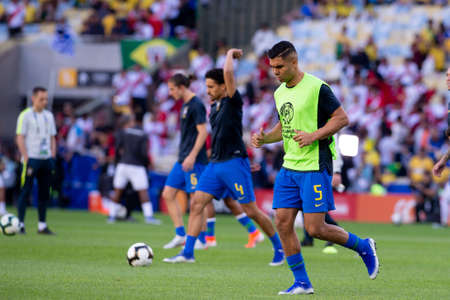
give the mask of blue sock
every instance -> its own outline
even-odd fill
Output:
[[[201,241],[199,242],[206,243],[206,233],[205,231],[201,231],[198,237],[198,239]]]
[[[349,232],[348,231],[349,237],[347,241],[343,246],[347,248],[351,249],[359,253],[363,252],[367,247],[367,242],[363,240],[357,236]]]
[[[176,227],[175,230],[176,235],[180,236],[184,236],[186,235],[184,226],[179,226],[181,227]]]
[[[208,218],[207,221],[207,229],[206,236],[209,237],[214,237],[215,235],[215,226],[216,218]]]
[[[295,281],[302,282],[310,283],[308,276],[306,272],[305,266],[301,252],[298,253],[287,257],[286,258],[287,262],[294,276],[295,280]]]
[[[270,239],[272,243],[275,250],[283,249],[282,248],[281,242],[277,233],[276,233],[271,237],[270,238]]]
[[[185,246],[183,252],[184,256],[188,258],[192,258],[194,253],[194,248],[195,242],[197,238],[198,237],[188,235],[187,237]]]
[[[256,231],[256,228],[252,220],[244,213],[243,213],[238,216],[236,216],[236,218],[242,226],[246,227],[248,232],[248,233],[252,233]]]

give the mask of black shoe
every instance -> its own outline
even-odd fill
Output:
[[[305,239],[301,241],[301,246],[304,247],[312,247],[313,245],[313,240],[307,240]]]
[[[325,245],[325,247],[334,246],[334,243],[330,242],[327,242]]]
[[[48,227],[46,227],[42,230],[38,230],[38,232],[36,233],[41,234],[50,235],[54,235],[55,233],[51,231]]]
[[[26,234],[25,227],[21,227],[19,231],[19,234]]]

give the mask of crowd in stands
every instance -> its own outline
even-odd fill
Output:
[[[182,38],[195,38],[196,14],[196,0],[114,0],[112,1],[94,1],[92,5],[92,12],[83,24],[81,34],[90,35],[119,36],[133,36],[139,39],[149,39],[157,37],[161,37],[174,36]]]
[[[174,36],[184,38],[195,38],[196,14],[196,0],[9,0],[4,3],[0,3],[0,22],[7,23],[9,34],[12,37],[20,35],[26,24],[49,22],[59,22],[65,18],[67,10],[72,8],[89,9],[89,13],[78,32],[83,35],[97,35],[109,37],[133,36],[139,39],[150,39],[156,37],[163,37]]]
[[[67,10],[71,8],[76,4],[75,0],[8,0],[0,2],[0,22],[3,22],[7,24],[9,35],[13,37],[21,34],[24,26],[28,24],[47,22],[54,22],[63,19]]]

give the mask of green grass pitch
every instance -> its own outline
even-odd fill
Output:
[[[288,288],[294,280],[286,264],[280,267],[267,266],[272,257],[271,245],[268,239],[254,249],[244,249],[248,234],[233,217],[220,215],[217,219],[216,232],[218,247],[196,252],[196,264],[163,264],[162,259],[176,254],[180,249],[165,250],[161,248],[173,235],[172,224],[167,216],[160,216],[165,224],[161,226],[144,225],[140,213],[135,213],[140,222],[107,224],[104,216],[85,212],[49,210],[48,217],[50,228],[56,231],[57,236],[41,236],[36,234],[36,210],[28,210],[26,236],[17,235],[12,237],[0,236],[0,299],[272,299],[290,297],[318,299],[450,299],[450,228],[433,229],[428,225],[411,225],[398,227],[391,225],[343,223],[344,228],[363,237],[370,236],[376,239],[381,266],[380,274],[376,280],[370,280],[361,259],[351,251],[340,247],[338,255],[326,255],[321,252],[323,243],[317,240],[314,248],[304,248],[303,253],[307,269],[316,293],[310,296],[276,296],[279,290]],[[153,248],[155,255],[153,265],[145,268],[131,268],[126,261],[126,253],[129,246],[136,242],[146,242]]]

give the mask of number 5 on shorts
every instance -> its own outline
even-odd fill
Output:
[[[321,185],[315,185],[313,186],[315,193],[319,194],[319,197],[315,198],[315,201],[319,201],[322,200],[322,191],[318,189],[321,188]]]
[[[191,185],[196,186],[198,182],[198,181],[196,177],[196,173],[192,173],[190,176]]]

